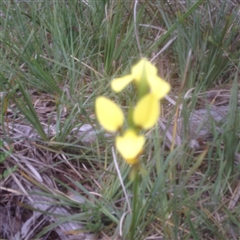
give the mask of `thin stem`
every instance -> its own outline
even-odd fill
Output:
[[[130,230],[131,234],[130,239],[133,240],[135,239],[134,236],[135,231],[136,227],[137,212],[138,200],[138,187],[139,175],[138,171],[137,171],[134,181],[134,189],[133,200],[132,217],[131,225]]]

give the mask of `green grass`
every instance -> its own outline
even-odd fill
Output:
[[[240,42],[240,9],[237,3],[226,1],[140,1],[136,7],[133,1],[87,1],[59,1],[33,1],[27,2],[3,1],[0,5],[0,46],[1,50],[0,67],[1,119],[0,134],[5,144],[0,149],[5,152],[11,148],[11,152],[21,154],[21,149],[9,127],[20,122],[32,127],[37,132],[37,137],[28,137],[25,141],[40,152],[43,160],[34,164],[40,175],[50,172],[60,192],[53,196],[57,204],[71,206],[77,213],[72,215],[69,219],[59,216],[59,222],[40,230],[34,238],[49,232],[64,220],[82,222],[87,230],[116,240],[121,232],[122,239],[147,239],[156,236],[166,239],[240,239],[240,218],[239,197],[234,205],[230,204],[238,193],[240,167],[239,156],[239,131],[240,127],[238,101]],[[157,126],[147,133],[147,144],[141,161],[148,174],[139,177],[137,202],[133,203],[134,186],[129,180],[129,166],[115,153],[128,200],[127,201],[114,164],[112,150],[114,142],[113,136],[106,136],[95,119],[94,110],[94,101],[97,96],[102,95],[109,97],[124,107],[129,105],[135,97],[134,88],[128,87],[122,95],[111,92],[110,83],[114,77],[129,73],[131,66],[142,57],[146,57],[154,63],[159,70],[159,75],[171,84],[172,90],[168,97],[177,102],[175,106],[167,100],[163,101],[162,112],[167,125],[174,121],[174,116],[178,111],[183,120],[183,137],[180,145],[167,146],[167,134]],[[221,105],[229,105],[226,121],[220,123],[210,122],[212,138],[201,150],[190,149],[188,130],[190,114],[196,109],[200,108],[207,97],[203,93],[213,89],[229,90],[227,103]],[[90,124],[97,134],[97,138],[87,145],[73,130],[79,130],[83,124]],[[27,171],[23,161],[20,165],[9,155],[5,161],[6,165],[0,163],[0,169],[17,166],[16,172]],[[40,188],[41,194],[52,194],[50,190],[31,176],[24,181]],[[83,199],[85,204],[79,204],[67,197],[70,193]],[[54,117],[39,111],[55,106]],[[128,203],[138,209],[135,216],[131,215]],[[48,134],[46,130],[53,126],[55,134]],[[2,180],[3,186],[7,186],[7,180]],[[134,227],[130,223],[134,216]],[[220,104],[217,99],[213,104]]]

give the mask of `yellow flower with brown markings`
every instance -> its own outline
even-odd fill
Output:
[[[96,115],[99,122],[107,131],[121,133],[121,135],[117,136],[115,140],[115,144],[118,151],[125,161],[130,165],[139,166],[139,157],[143,150],[145,142],[145,138],[143,135],[139,135],[139,130],[147,130],[153,127],[157,122],[160,112],[160,101],[170,90],[170,85],[161,78],[157,76],[157,68],[146,59],[144,58],[131,68],[131,74],[119,78],[115,78],[111,83],[112,89],[116,92],[122,91],[126,86],[132,82],[134,82],[138,91],[138,101],[136,104],[135,108],[131,109],[129,113],[128,123],[128,127],[126,131],[122,133],[122,128],[124,124],[124,114],[119,106],[108,98],[101,96],[97,98],[95,103]]]

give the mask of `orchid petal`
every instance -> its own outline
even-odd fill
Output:
[[[97,118],[100,124],[108,131],[112,132],[116,132],[120,128],[123,126],[124,122],[124,116],[122,111],[119,106],[107,98],[102,96],[97,98],[95,103],[96,113]]]
[[[133,77],[135,81],[139,83],[144,76],[153,75],[157,75],[157,68],[147,60],[148,59],[142,58],[137,64],[132,67],[132,71],[131,72]]]
[[[170,90],[170,84],[159,77],[157,76],[148,76],[148,81],[150,86],[150,90],[157,98],[159,100],[163,98],[167,95]]]
[[[131,75],[126,75],[126,76],[118,78],[113,79],[111,83],[111,88],[116,92],[121,92],[129,83],[133,81],[133,76]]]
[[[150,94],[145,95],[137,104],[134,110],[133,115],[133,122],[138,126],[146,130],[152,128],[156,123],[158,119],[160,112],[160,105],[158,100],[155,95],[150,93]]]
[[[144,146],[145,140],[144,136],[140,136],[136,134],[136,132],[130,129],[126,131],[123,136],[118,136],[116,139],[116,147],[119,152],[126,162],[131,165],[138,163],[138,156],[142,151]]]

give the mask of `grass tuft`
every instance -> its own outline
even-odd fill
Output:
[[[70,239],[73,235],[77,238],[102,239],[240,239],[240,233],[240,188],[239,181],[240,163],[239,134],[240,130],[239,107],[240,9],[237,1],[136,1],[59,1],[2,1],[0,5],[0,105],[1,109],[0,142],[0,212],[0,239],[14,239],[21,234],[22,239]],[[147,143],[140,162],[147,173],[139,175],[137,188],[129,179],[130,170],[114,149],[114,136],[103,131],[96,121],[94,110],[94,101],[97,96],[104,95],[116,101],[125,111],[135,97],[134,88],[128,87],[122,95],[113,94],[109,86],[113,78],[128,74],[131,68],[141,57],[147,57],[158,69],[159,75],[172,85],[171,92],[162,103],[159,124],[146,134]],[[130,215],[132,208],[137,209],[134,216]],[[134,199],[134,191],[139,195]],[[115,153],[117,162],[113,161]]]

